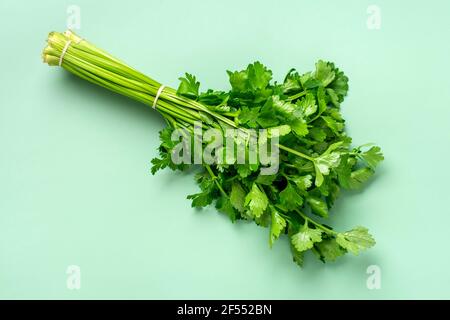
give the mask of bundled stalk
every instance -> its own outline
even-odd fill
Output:
[[[211,152],[214,162],[201,161],[202,171],[195,176],[201,191],[188,197],[192,202],[192,207],[204,207],[213,203],[218,210],[228,215],[233,222],[239,219],[254,220],[258,225],[269,227],[269,240],[270,246],[283,233],[288,234],[294,261],[302,266],[304,253],[310,249],[322,261],[333,261],[347,252],[358,254],[362,250],[372,246],[376,243],[365,227],[357,227],[347,232],[337,232],[320,221],[327,217],[341,189],[359,189],[374,173],[375,168],[383,158],[379,147],[368,145],[356,148],[350,148],[351,140],[344,131],[344,121],[340,113],[340,106],[348,90],[347,77],[330,62],[319,61],[316,65],[316,71],[301,74],[292,69],[281,84],[271,83],[272,72],[258,62],[251,64],[244,71],[228,72],[232,89],[228,92],[209,90],[199,93],[200,84],[190,73],[182,78],[178,90],[166,86],[139,72],[69,30],[64,33],[49,33],[48,44],[43,53],[44,62],[52,66],[59,66],[83,79],[153,107],[163,116],[168,125],[160,134],[161,144],[159,148],[160,157],[152,160],[152,173],[167,167],[174,170],[184,170],[196,162],[191,160],[199,156],[202,161],[209,144],[218,137],[202,142],[201,136],[213,128],[226,136],[228,130],[234,129],[233,138]],[[267,164],[259,152],[253,162],[243,162],[234,156],[234,151],[244,145],[244,159],[248,159],[255,144],[253,137],[256,132],[265,139],[256,141],[257,152],[270,144],[269,158],[278,160],[276,170],[268,173]],[[173,139],[176,130],[182,130],[184,137],[188,136],[187,145],[195,150],[180,162],[173,158],[187,144]],[[195,147],[200,136],[200,153]]]
[[[153,105],[161,84],[147,76],[135,70],[119,60],[68,30],[64,33],[50,32],[48,39],[48,45],[43,51],[43,60],[51,66],[60,66],[72,73],[88,81],[146,104]],[[158,96],[157,109],[167,121],[174,125],[191,126],[197,121],[205,121],[216,127],[221,122],[228,125],[235,126],[234,122],[225,117],[212,113],[208,108],[197,102],[177,95],[175,90],[165,86]]]

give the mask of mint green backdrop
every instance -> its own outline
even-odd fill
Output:
[[[375,299],[388,298],[450,298],[450,263],[449,244],[450,212],[448,208],[450,139],[450,62],[449,20],[450,2],[446,1],[157,1],[1,1],[0,96],[0,298],[157,298],[268,298],[272,299],[349,298]],[[333,210],[332,224],[343,230],[360,224],[369,227],[378,242],[373,249],[357,257],[347,256],[335,263],[324,265],[308,254],[303,271],[291,262],[287,239],[283,238],[269,250],[267,230],[245,222],[233,224],[213,209],[198,211],[191,209],[185,195],[197,191],[191,175],[167,172],[151,176],[149,160],[156,155],[158,132],[164,125],[161,117],[149,108],[86,83],[57,68],[50,68],[42,63],[40,56],[48,31],[65,29],[69,3],[81,8],[81,35],[165,84],[176,86],[178,77],[185,71],[197,74],[204,88],[228,88],[226,69],[239,69],[258,59],[273,69],[275,79],[281,80],[290,67],[309,72],[318,58],[334,61],[350,77],[350,94],[342,106],[348,129],[356,144],[375,141],[383,148],[386,158],[372,183],[362,192],[344,194]],[[68,290],[66,270],[71,264],[81,267],[81,290]],[[373,31],[366,26],[368,5],[377,5],[381,12],[381,28]],[[381,289],[368,290],[366,269],[371,265],[380,266]]]

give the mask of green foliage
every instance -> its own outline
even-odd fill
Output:
[[[268,199],[265,193],[262,191],[260,189],[256,183],[254,183],[250,191],[245,198],[244,206],[248,209],[247,214],[251,217],[257,218],[261,217],[268,205]]]
[[[282,216],[280,212],[275,209],[275,208],[271,207],[271,221],[270,234],[269,243],[271,247],[275,241],[281,234],[284,230],[286,226],[286,221]]]
[[[280,203],[283,207],[284,208],[288,210],[293,210],[300,207],[303,203],[303,199],[302,198],[297,191],[295,186],[289,183],[288,183],[286,187],[283,191],[280,192]]]
[[[322,230],[315,228],[313,229],[308,227],[306,222],[305,224],[298,232],[291,236],[291,241],[293,245],[297,251],[302,252],[308,250],[312,248],[314,244],[322,241]]]
[[[327,219],[342,189],[356,190],[361,188],[373,176],[375,169],[384,158],[378,146],[350,148],[351,139],[345,133],[345,122],[339,110],[348,90],[348,78],[331,62],[317,61],[314,71],[301,74],[294,69],[290,70],[281,84],[271,83],[273,73],[258,61],[249,65],[245,70],[228,72],[231,88],[229,92],[211,90],[201,93],[196,78],[189,74],[182,78],[177,94],[199,101],[210,110],[207,117],[216,118],[219,114],[227,117],[242,129],[267,129],[267,138],[280,138],[280,166],[278,172],[272,175],[260,175],[260,165],[236,164],[203,166],[204,170],[197,178],[201,192],[188,196],[192,201],[192,206],[201,208],[213,203],[219,211],[227,215],[233,222],[240,219],[253,220],[256,224],[269,228],[269,243],[270,247],[284,233],[288,234],[293,259],[298,265],[303,266],[305,252],[312,251],[322,262],[331,262],[348,252],[355,254],[374,245],[374,240],[365,228],[361,227],[342,233],[335,231],[314,218]],[[169,158],[175,144],[170,140],[171,128],[161,131],[160,157],[153,160],[152,173],[168,167],[174,170],[183,170],[187,166],[173,164]]]
[[[351,140],[345,132],[345,124],[340,109],[348,90],[348,78],[332,62],[318,61],[314,70],[302,74],[292,68],[281,83],[272,82],[272,71],[259,62],[250,63],[244,70],[228,71],[230,91],[208,90],[200,93],[200,85],[195,76],[187,73],[182,77],[177,91],[171,88],[161,90],[161,84],[133,69],[71,32],[61,33],[51,32],[43,54],[44,62],[54,66],[60,64],[63,68],[89,81],[139,101],[152,105],[161,114],[169,125],[160,132],[159,156],[151,161],[153,174],[162,169],[183,170],[195,166],[197,170],[196,180],[200,188],[199,192],[188,196],[194,208],[202,208],[212,204],[234,222],[241,219],[253,221],[260,226],[268,228],[270,246],[285,233],[288,239],[294,262],[303,265],[306,252],[311,251],[323,262],[333,261],[348,252],[356,255],[376,243],[365,227],[357,227],[347,232],[337,232],[322,222],[332,214],[332,208],[342,189],[354,190],[360,189],[374,176],[375,170],[384,158],[379,147],[367,145],[351,149]],[[264,177],[261,163],[241,164],[237,162],[194,165],[173,161],[173,155],[179,153],[179,141],[171,141],[175,129],[184,129],[190,145],[198,143],[195,125],[200,119],[202,123],[201,131],[211,128],[219,129],[236,128],[249,137],[243,141],[236,139],[232,142],[244,147],[247,156],[250,146],[250,129],[269,129],[264,133],[268,141],[278,139],[279,161],[278,171]],[[66,44],[70,45],[70,59],[61,59]],[[196,158],[202,150],[194,150],[195,154],[187,155],[190,159]],[[161,95],[156,99],[157,91]]]
[[[191,99],[195,100],[198,98],[199,92],[200,83],[196,81],[196,77],[188,73],[185,74],[186,77],[181,77],[179,78],[180,82],[180,84],[177,91],[177,94],[184,96]]]
[[[360,251],[371,247],[375,245],[375,241],[372,236],[368,233],[368,229],[361,227],[357,227],[349,231],[337,234],[336,240],[338,244],[348,251],[356,255],[360,254]]]

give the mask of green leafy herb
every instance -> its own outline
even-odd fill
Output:
[[[269,241],[271,248],[275,241],[280,235],[284,230],[286,226],[286,221],[282,216],[276,209],[272,207],[271,210],[271,219],[270,236]]]
[[[196,81],[196,77],[188,73],[185,73],[186,77],[179,77],[180,83],[178,90],[178,93],[181,95],[191,99],[197,99],[199,92],[200,83]]]
[[[260,189],[256,183],[254,183],[250,191],[245,198],[245,205],[248,209],[248,213],[250,217],[259,218],[263,213],[267,207],[268,205],[268,199],[264,192]]]
[[[322,241],[322,230],[318,229],[311,229],[305,224],[296,234],[292,235],[291,240],[293,245],[297,251],[302,252],[308,250],[312,248],[314,244]]]
[[[338,233],[336,238],[336,242],[345,249],[354,254],[357,255],[361,252],[360,251],[371,247],[375,245],[375,241],[369,233],[367,229],[363,227],[357,227],[349,231],[342,233]]]
[[[193,207],[200,208],[214,204],[218,211],[228,216],[231,221],[248,220],[268,228],[269,246],[286,233],[294,262],[302,267],[307,252],[312,251],[323,262],[333,261],[348,252],[356,255],[376,243],[365,227],[357,227],[347,232],[337,232],[322,222],[334,213],[332,209],[342,189],[354,190],[362,188],[373,176],[377,167],[384,158],[378,146],[368,145],[352,148],[350,139],[345,131],[345,122],[341,113],[341,106],[348,91],[348,78],[333,63],[319,60],[312,71],[300,73],[294,69],[290,70],[282,83],[272,82],[272,71],[258,61],[250,64],[244,70],[228,71],[230,88],[227,92],[211,89],[201,92],[200,83],[194,75],[187,73],[182,77],[177,90],[169,87],[162,87],[160,83],[132,68],[68,30],[64,33],[51,32],[48,38],[48,44],[43,53],[44,62],[52,66],[60,66],[79,77],[110,90],[154,107],[167,122],[167,127],[160,132],[159,156],[151,161],[152,175],[162,169],[183,170],[193,166],[199,167],[196,178],[200,191],[188,196]],[[181,129],[189,144],[200,143],[201,149],[187,155],[188,160],[202,158],[206,142],[198,142],[197,125],[200,121],[202,132],[214,128],[223,132],[229,128],[235,129],[244,139],[232,138],[232,147],[244,147],[246,158],[250,154],[252,130],[263,130],[266,140],[258,146],[267,145],[269,141],[277,141],[279,164],[276,171],[266,175],[262,170],[266,168],[259,157],[255,163],[243,163],[238,161],[191,164],[196,162],[175,162],[172,156],[178,152],[179,141],[171,141],[175,130]],[[217,150],[214,159],[222,159]]]

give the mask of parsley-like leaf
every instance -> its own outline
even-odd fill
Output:
[[[275,208],[271,207],[271,223],[270,232],[269,243],[271,248],[272,246],[275,241],[280,235],[282,233],[286,226],[286,221]]]
[[[308,92],[305,97],[301,99],[296,102],[296,105],[300,107],[305,116],[308,117],[314,114],[317,110],[317,106],[315,98],[313,94],[309,92]]]
[[[311,208],[313,212],[314,213],[322,217],[328,217],[328,207],[327,205],[322,199],[314,197],[310,196],[312,197],[308,197],[307,201]]]
[[[367,249],[375,245],[375,241],[372,236],[368,233],[368,229],[360,226],[349,231],[342,233],[338,233],[336,240],[338,244],[349,251],[355,255],[358,255],[362,250]]]
[[[327,175],[330,173],[330,169],[335,168],[339,165],[340,161],[340,153],[336,152],[330,152],[332,153],[327,153],[315,158],[314,164],[315,164],[316,175],[316,179],[315,183],[317,187],[321,186],[324,180],[323,175]]]
[[[244,212],[244,206],[246,193],[245,191],[239,182],[234,182],[232,185],[231,190],[230,199],[232,206],[240,212]]]
[[[245,199],[245,207],[248,208],[248,212],[249,216],[257,218],[261,216],[267,207],[268,205],[268,199],[264,192],[262,192],[259,188],[255,182],[252,187],[250,192],[247,195]]]
[[[335,238],[331,238],[333,239],[326,239],[316,244],[316,246],[323,262],[328,261],[334,261],[339,257],[345,254],[345,250],[338,244]]]
[[[296,250],[300,252],[305,251],[312,248],[315,242],[316,243],[322,241],[322,236],[321,238],[322,231],[319,229],[311,229],[305,224],[299,231],[299,232],[291,236],[291,241]]]
[[[322,86],[326,87],[328,85],[334,80],[335,76],[335,74],[333,70],[333,66],[331,65],[327,62],[320,60],[316,63],[316,65],[315,78],[321,82]]]
[[[177,91],[177,94],[184,96],[191,99],[195,100],[198,98],[199,92],[200,83],[196,80],[196,77],[186,72],[185,77],[180,77],[179,80],[181,81]]]
[[[296,176],[290,179],[297,185],[298,189],[305,190],[305,191],[312,186],[312,176],[308,174],[309,175],[300,176]]]
[[[303,200],[301,196],[298,193],[295,188],[291,183],[287,183],[287,184],[286,188],[282,191],[280,193],[280,201],[283,206],[287,209],[289,210],[293,210],[299,207],[303,204]]]
[[[374,170],[383,159],[384,161],[384,157],[382,153],[380,148],[378,146],[374,146],[367,151],[359,154],[360,157]]]

